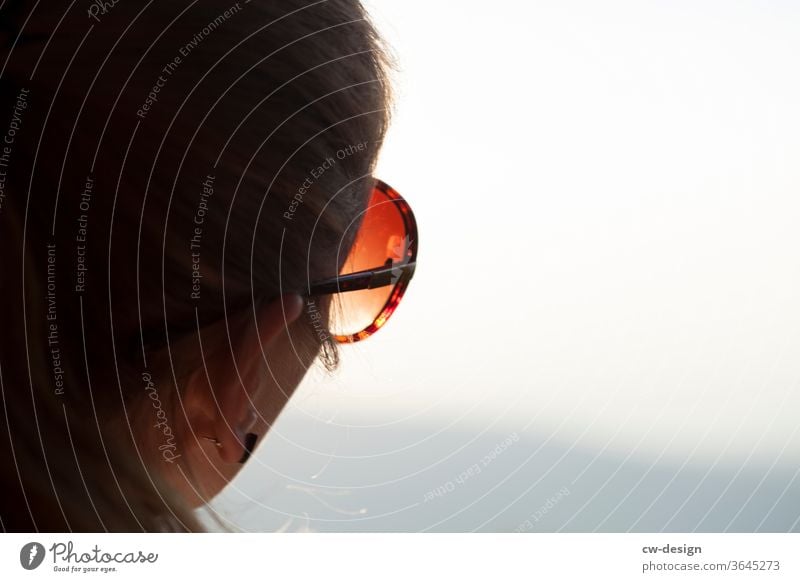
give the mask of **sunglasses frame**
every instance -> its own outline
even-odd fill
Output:
[[[369,325],[359,332],[347,335],[331,335],[337,343],[352,343],[366,339],[379,330],[389,319],[399,304],[415,271],[418,245],[418,231],[415,217],[409,204],[398,192],[381,180],[376,179],[371,195],[377,189],[389,199],[384,203],[391,203],[396,206],[402,217],[408,241],[406,252],[407,262],[400,265],[385,266],[332,277],[312,284],[309,289],[309,297],[378,288],[390,285],[395,285],[384,306]]]

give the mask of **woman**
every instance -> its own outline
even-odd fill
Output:
[[[251,0],[228,4],[199,0],[143,4],[99,2],[77,8],[69,3],[4,2],[1,13],[3,46],[0,165],[0,250],[2,434],[0,521],[6,531],[193,531],[203,529],[193,514],[237,474],[316,358],[335,369],[338,344],[363,339],[381,327],[394,310],[413,272],[417,248],[413,215],[401,197],[371,175],[388,122],[387,60],[378,36],[357,0]]]

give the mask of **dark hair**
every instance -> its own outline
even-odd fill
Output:
[[[4,481],[0,517],[4,530],[89,530],[158,531],[202,529],[191,514],[150,469],[148,455],[138,448],[127,423],[137,401],[147,396],[143,379],[152,378],[166,401],[181,390],[181,368],[195,365],[193,347],[170,348],[176,341],[286,291],[303,291],[309,278],[330,276],[330,249],[336,249],[350,220],[363,208],[372,185],[371,173],[388,121],[387,59],[380,40],[358,0],[256,0],[227,4],[201,0],[194,2],[120,3],[68,9],[69,3],[6,2],[1,12],[0,42],[5,48],[0,84],[0,161],[0,327],[4,336],[0,350],[1,426],[0,467]],[[336,152],[364,142],[367,150],[340,158]],[[309,327],[308,349],[320,349]],[[331,367],[336,353],[328,346],[324,356]]]

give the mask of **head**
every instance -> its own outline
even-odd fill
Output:
[[[338,358],[336,345],[319,326],[331,316],[327,298],[308,298],[309,283],[336,275],[354,239],[354,230],[373,190],[372,172],[388,121],[387,61],[378,37],[357,0],[257,0],[227,5],[201,0],[190,5],[120,3],[107,9],[73,9],[59,22],[69,3],[35,10],[23,28],[34,2],[6,2],[2,35],[8,61],[1,78],[3,131],[14,123],[0,209],[2,325],[6,339],[0,351],[6,442],[0,468],[15,485],[0,505],[7,529],[131,530],[199,529],[190,510],[207,502],[235,476],[254,443],[261,440],[309,368],[318,361],[333,370]]]

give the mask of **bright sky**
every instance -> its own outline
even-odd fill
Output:
[[[346,347],[343,370],[331,381],[312,374],[290,406],[297,412],[347,426],[412,423],[528,431],[561,440],[653,454],[796,459],[800,452],[797,413],[800,408],[800,77],[800,4],[795,2],[661,1],[463,2],[370,0],[368,4],[399,60],[397,112],[378,174],[404,194],[416,211],[420,228],[419,267],[405,300],[385,329],[362,345]]]

